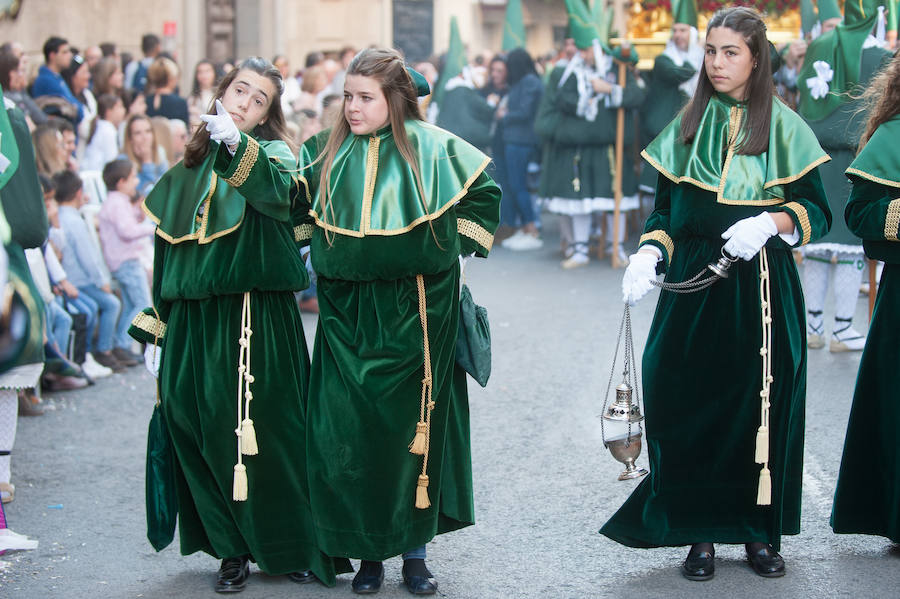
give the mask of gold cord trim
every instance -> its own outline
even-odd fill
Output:
[[[856,168],[849,168],[844,172],[847,174],[852,174],[864,179],[887,186],[894,187],[900,187],[900,181],[895,181],[878,177]]]
[[[380,138],[376,136],[372,136],[368,143],[364,189],[360,220],[360,231],[364,236],[370,227],[371,219],[372,198],[373,199],[378,168],[378,156],[380,144]]]
[[[667,263],[671,261],[674,251],[674,243],[670,236],[663,230],[655,230],[650,232],[649,232],[642,235],[639,240],[639,246],[649,241],[656,241],[665,247],[667,254]]]
[[[769,181],[764,184],[764,190],[774,186],[791,183],[801,178],[813,169],[826,162],[831,161],[831,157],[828,155],[823,155],[808,165],[798,173],[793,175]]]
[[[641,156],[659,172],[674,183],[679,184],[685,182],[689,183],[699,188],[707,191],[716,192],[718,191],[718,187],[707,184],[686,176],[677,176],[666,169],[648,154],[645,149],[641,151]]]
[[[894,241],[898,240],[898,229],[900,229],[900,199],[896,199],[889,202],[886,214],[884,234],[886,240]]]
[[[156,341],[165,337],[167,325],[159,319],[139,311],[133,319],[131,324],[137,328],[153,336]]]
[[[807,209],[801,204],[797,202],[788,202],[781,207],[789,211],[794,214],[797,218],[801,234],[801,240],[799,245],[804,245],[810,242],[811,238],[811,225]]]
[[[238,165],[231,177],[224,180],[234,187],[240,187],[245,183],[250,174],[253,167],[258,159],[259,149],[259,145],[257,141],[251,137],[247,136],[247,143]]]
[[[462,218],[457,218],[457,225],[458,233],[475,241],[487,250],[491,250],[494,238],[484,227],[470,220]]]
[[[423,335],[423,347],[424,363],[419,420],[416,426],[416,433],[409,448],[411,453],[424,455],[421,473],[417,480],[415,508],[426,509],[431,505],[427,492],[428,482],[427,471],[430,443],[431,413],[435,406],[432,396],[433,384],[433,379],[428,331],[426,293],[423,275],[419,274],[416,278],[419,314]]]
[[[729,140],[725,160],[722,168],[722,172],[717,190],[717,203],[724,203],[725,199],[723,194],[727,177],[734,154],[737,140],[740,130],[741,121],[743,114],[743,110],[736,106],[731,106],[728,127],[728,134]]]
[[[246,467],[243,463],[243,455],[255,455],[259,453],[255,428],[250,415],[250,407],[253,396],[250,386],[255,380],[251,372],[251,337],[253,333],[251,317],[250,292],[244,292],[243,296],[240,335],[238,342],[239,346],[237,397],[237,426],[234,430],[237,440],[237,461],[234,467],[235,474],[233,484],[233,501],[245,501],[248,496],[248,483],[246,471]]]
[[[761,315],[762,343],[759,351],[762,365],[762,383],[760,393],[760,401],[761,417],[757,435],[754,462],[762,465],[759,478],[757,501],[757,505],[771,505],[771,476],[769,468],[769,420],[771,385],[774,380],[772,373],[772,313],[770,279],[770,274],[766,249],[762,248],[759,255],[760,300]]]
[[[317,226],[326,230],[348,236],[359,238],[369,235],[392,236],[407,233],[420,224],[437,219],[464,197],[475,180],[479,177],[490,162],[490,158],[485,158],[482,163],[467,180],[460,191],[441,206],[438,210],[429,213],[414,220],[404,227],[395,229],[368,229],[365,233],[340,227],[324,222],[313,208],[309,210],[309,215],[313,217]]]
[[[294,238],[295,242],[300,242],[309,240],[312,236],[314,230],[314,226],[308,223],[306,224],[300,225],[293,227]]]

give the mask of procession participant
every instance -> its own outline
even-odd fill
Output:
[[[289,146],[279,96],[283,85],[279,71],[264,59],[250,57],[225,77],[216,91],[215,113],[201,117],[207,126],[197,130],[186,148],[184,160],[165,173],[147,198],[143,209],[157,225],[153,279],[153,306],[136,315],[129,333],[147,345],[148,364],[158,355],[159,398],[174,450],[181,548],[184,555],[202,551],[222,560],[214,588],[219,592],[240,591],[247,583],[251,559],[267,574],[288,574],[301,583],[317,578],[331,587],[341,566],[319,552],[309,508],[304,440],[308,359],[303,330],[293,293],[308,286],[308,276],[296,245],[292,219],[293,155]]]
[[[845,3],[845,22],[810,42],[798,80],[799,101],[798,111],[812,129],[824,149],[833,159],[821,169],[823,184],[827,190],[832,213],[841,214],[850,191],[850,185],[844,173],[854,157],[862,126],[862,114],[859,103],[853,96],[866,87],[872,76],[890,59],[890,54],[876,43],[871,33],[877,17],[876,0]],[[829,345],[830,352],[861,351],[865,343],[865,335],[852,326],[857,304],[864,260],[860,239],[849,230],[842,218],[836,218],[830,232],[817,242],[805,248],[803,286],[807,312],[807,342],[810,349],[824,348],[826,341],[824,310],[830,278],[834,301],[834,316]]]
[[[896,430],[900,417],[895,386],[886,374],[895,370],[900,363],[895,335],[900,324],[897,320],[900,301],[900,245],[898,241],[900,218],[900,163],[895,147],[900,131],[900,57],[894,57],[890,65],[875,78],[865,95],[871,103],[870,115],[860,142],[861,150],[846,172],[853,184],[845,215],[850,230],[861,237],[867,257],[885,262],[865,349],[862,354],[833,506],[831,524],[836,533],[874,534],[886,537],[896,543],[900,542],[900,497],[896,484],[900,473]],[[882,458],[872,461],[874,454]]]
[[[692,96],[696,87],[704,56],[703,48],[698,43],[696,0],[678,0],[673,5],[673,17],[672,34],[662,54],[656,57],[648,85],[646,98],[641,108],[641,140],[644,145],[649,144],[671,121]],[[640,182],[640,191],[652,194],[655,190],[658,172],[648,164],[643,161]]]
[[[335,127],[307,141],[299,161],[310,190],[312,264],[318,276],[319,323],[313,353],[307,416],[310,500],[322,550],[329,554],[363,559],[351,588],[358,593],[377,593],[385,577],[382,560],[403,553],[403,580],[413,594],[433,594],[438,586],[425,564],[425,546],[434,536],[474,524],[468,403],[465,372],[454,363],[459,315],[460,254],[487,257],[499,219],[500,189],[484,171],[490,160],[470,144],[422,120],[416,98],[429,92],[423,77],[406,69],[399,53],[390,49],[365,49],[350,62],[345,80],[343,112]]]
[[[557,67],[551,75],[539,107],[534,129],[543,140],[543,155],[539,193],[549,211],[562,215],[561,226],[568,238],[571,231],[571,244],[566,248],[562,268],[575,268],[589,264],[589,243],[593,212],[607,212],[607,246],[612,248],[612,212],[615,206],[613,184],[616,167],[614,157],[617,111],[620,106],[629,109],[637,108],[643,100],[645,92],[629,68],[625,87],[618,85],[616,56],[601,43],[606,36],[579,0],[567,0],[571,32],[580,51],[565,67]],[[626,145],[623,155],[620,237],[624,238],[625,211],[637,208],[637,180],[631,159],[631,146]],[[631,118],[626,118],[625,141],[634,139]],[[637,62],[636,53],[632,52],[630,60]]]
[[[727,278],[694,293],[662,292],[650,330],[643,361],[647,443],[652,471],[599,532],[620,543],[635,547],[692,545],[681,571],[690,580],[708,580],[714,575],[714,543],[744,543],[752,569],[762,577],[782,576],[786,570],[778,551],[782,535],[799,533],[807,353],[802,336],[803,298],[791,250],[825,234],[831,217],[816,166],[828,160],[805,123],[774,96],[766,26],[755,9],[723,8],[708,22],[705,61],[696,93],[685,109],[642,154],[659,172],[655,207],[623,279],[623,300],[632,305],[650,290],[658,268],[671,283],[689,279],[725,251],[736,259]],[[714,401],[697,402],[698,376],[705,377],[703,388],[713,393]]]

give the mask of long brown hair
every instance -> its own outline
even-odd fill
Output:
[[[707,32],[716,27],[726,27],[741,35],[756,62],[746,86],[744,99],[747,103],[746,117],[742,121],[739,139],[736,154],[755,155],[766,151],[768,146],[773,96],[775,92],[772,78],[769,45],[766,35],[766,27],[759,13],[754,9],[746,7],[731,7],[718,10],[708,23]],[[689,144],[693,141],[707,105],[715,90],[710,81],[704,65],[700,72],[696,90],[692,98],[682,112],[681,137],[684,143]]]
[[[155,132],[150,117],[143,114],[132,114],[126,121],[124,133],[123,149],[125,153],[139,171],[142,166],[142,160],[133,152],[132,135],[132,126],[136,121],[143,120],[147,122],[153,136],[153,140],[151,150],[150,162],[156,164],[159,159],[159,148]]]
[[[268,79],[272,82],[276,90],[276,97],[271,97],[265,122],[257,125],[254,130],[254,135],[265,140],[282,140],[288,145],[292,152],[296,152],[296,145],[292,140],[285,121],[280,98],[284,91],[284,84],[280,71],[267,60],[260,57],[248,57],[222,79],[217,88],[208,114],[215,114],[215,100],[222,98],[230,84],[235,80],[240,71],[248,70]],[[209,133],[204,126],[199,126],[185,147],[184,160],[184,166],[188,168],[201,164],[209,152],[210,140]]]
[[[862,96],[864,106],[869,115],[864,132],[860,139],[858,149],[862,150],[877,128],[882,124],[900,113],[900,52],[893,57],[888,65],[875,76]]]
[[[379,82],[388,105],[389,121],[394,139],[398,150],[412,169],[423,206],[427,215],[428,209],[417,156],[405,130],[405,120],[422,120],[417,98],[416,87],[404,64],[402,57],[396,50],[384,48],[370,48],[362,51],[355,56],[348,66],[346,76],[357,75],[373,78]],[[341,114],[333,128],[322,152],[315,161],[323,160],[319,185],[323,213],[322,218],[327,222],[326,214],[331,210],[332,191],[330,185],[330,176],[333,163],[339,149],[350,133],[350,127],[344,112],[345,99],[341,105]]]

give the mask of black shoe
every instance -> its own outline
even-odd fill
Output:
[[[214,590],[219,593],[238,592],[244,590],[250,573],[248,556],[240,556],[242,557],[224,558],[218,571]]]
[[[303,571],[298,571],[290,573],[287,575],[290,580],[296,583],[301,584],[306,584],[318,580],[311,570],[305,570]]]
[[[378,561],[371,561],[363,560],[360,565],[360,569],[353,579],[351,586],[353,592],[359,594],[373,594],[378,592],[382,585],[384,578],[384,570],[382,562]]]
[[[747,543],[745,546],[748,560],[755,573],[763,577],[773,578],[780,577],[785,575],[785,564],[781,555],[768,544],[756,542],[754,543]]]
[[[409,592],[415,595],[431,595],[436,593],[437,587],[437,582],[425,565],[424,559],[408,559],[404,561],[402,570],[403,580],[405,585]]]
[[[715,551],[712,543],[695,543],[691,548],[681,568],[682,573],[687,579],[695,581],[705,581],[713,578],[715,570],[715,565],[714,561]]]

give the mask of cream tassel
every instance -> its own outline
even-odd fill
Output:
[[[431,505],[428,495],[427,489],[429,484],[429,479],[427,475],[419,475],[417,483],[415,507],[419,509],[428,509]]]
[[[760,472],[758,486],[757,505],[771,505],[771,478],[769,469],[764,466]]]
[[[409,452],[418,455],[424,455],[426,450],[426,429],[427,431],[426,423],[421,421],[416,424],[416,430],[414,438],[409,447]]]
[[[241,424],[241,429],[240,442],[242,454],[247,455],[256,455],[259,453],[258,448],[253,420],[249,418],[245,418]]]
[[[246,471],[246,467],[240,463],[234,466],[233,499],[235,501],[246,501],[248,497],[248,483]]]
[[[756,440],[755,462],[758,464],[764,464],[768,462],[769,456],[769,434],[768,427],[764,426],[760,426],[757,431]]]

